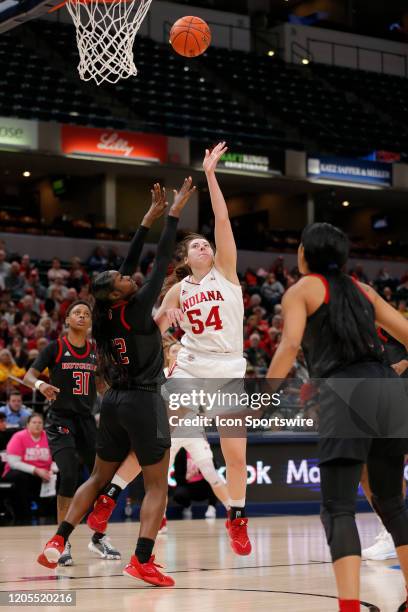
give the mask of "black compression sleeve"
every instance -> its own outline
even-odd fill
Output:
[[[150,276],[148,280],[137,293],[134,302],[137,306],[139,312],[139,316],[150,316],[154,305],[158,298],[167,272],[168,267],[172,259],[175,245],[178,220],[176,217],[168,216],[167,220],[159,241],[154,265]]]
[[[149,228],[147,228],[141,225],[136,232],[130,244],[128,253],[119,270],[122,275],[132,275],[136,271],[140,257]]]

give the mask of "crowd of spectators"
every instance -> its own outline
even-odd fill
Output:
[[[68,265],[54,257],[45,268],[34,261],[27,254],[22,256],[7,252],[5,244],[0,244],[0,453],[13,439],[13,433],[31,431],[29,425],[33,410],[43,413],[44,407],[39,398],[19,382],[38,354],[51,341],[59,337],[63,330],[65,313],[70,304],[78,298],[92,301],[89,286],[93,275],[107,269],[118,269],[122,260],[115,251],[107,252],[99,246],[85,262],[74,256]],[[268,269],[248,269],[240,276],[245,312],[243,332],[245,354],[247,361],[247,377],[263,378],[281,339],[283,324],[281,300],[284,294],[299,278],[299,270],[287,266],[283,256],[273,259]],[[316,408],[310,388],[304,358],[300,352],[290,374],[290,380],[275,416],[290,416],[298,414],[316,417]],[[382,267],[374,279],[368,278],[363,266],[359,264],[349,271],[356,279],[371,284],[383,297],[408,318],[408,272],[398,279]],[[149,251],[142,259],[135,279],[139,286],[148,278],[155,254]],[[23,473],[31,475],[30,490],[38,492],[43,473],[23,468]],[[43,425],[40,415],[30,427],[37,426],[36,437]],[[28,478],[17,473],[16,480],[21,483]],[[180,330],[172,330],[176,338],[180,336]]]
[[[85,263],[75,256],[67,266],[56,257],[51,260],[47,270],[40,270],[27,253],[21,256],[7,252],[5,245],[0,245],[0,391],[6,391],[19,385],[13,378],[22,378],[25,372],[40,351],[52,340],[58,337],[62,330],[65,313],[70,304],[77,299],[90,299],[89,285],[92,275],[109,268],[118,268],[122,259],[115,251],[107,252],[101,247],[97,247]],[[298,268],[287,269],[284,257],[280,256],[271,262],[269,269],[247,270],[241,277],[245,311],[244,330],[244,348],[248,363],[248,375],[263,376],[280,341],[283,322],[281,311],[281,302],[284,292],[299,279]],[[357,279],[373,285],[387,301],[391,303],[406,316],[408,299],[408,272],[401,278],[395,278],[383,267],[374,279],[368,279],[362,264],[357,264],[350,272]],[[154,256],[150,251],[143,259],[136,280],[140,286],[148,275]],[[20,391],[25,395],[28,391],[20,387]]]

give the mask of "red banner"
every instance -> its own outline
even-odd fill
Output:
[[[112,157],[133,160],[139,160],[163,163],[167,161],[168,141],[167,137],[159,135],[113,130],[61,125],[61,147],[64,154],[80,154],[105,157]]]

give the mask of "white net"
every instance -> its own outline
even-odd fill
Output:
[[[113,83],[137,74],[137,69],[134,62],[133,49],[135,37],[149,9],[152,0],[67,0],[66,5],[72,17],[77,33],[77,42],[80,59],[78,70],[81,79],[87,81],[93,79],[99,85],[105,81]]]

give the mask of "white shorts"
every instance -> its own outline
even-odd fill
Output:
[[[216,378],[221,379],[240,379],[245,377],[247,363],[245,358],[240,355],[225,355],[218,353],[211,354],[205,353],[193,352],[183,347],[178,353],[176,362],[169,372],[168,376],[172,378],[189,378],[212,379]]]
[[[213,454],[209,444],[205,437],[187,438],[180,438],[176,437],[172,438],[170,453],[170,466],[173,465],[175,457],[181,448],[185,448],[186,451],[189,452],[193,461],[196,465],[205,460],[213,460]]]
[[[171,404],[177,401],[177,397],[184,395],[189,398],[195,394],[204,400],[203,401],[180,404],[192,412],[198,413],[200,408],[208,417],[241,411],[235,398],[245,392],[244,379],[246,368],[246,360],[242,356],[232,355],[193,353],[182,347],[177,356],[177,361],[169,373],[167,381],[164,386],[163,395],[168,402],[170,399],[170,408],[174,409]],[[211,395],[212,399],[207,398]],[[201,394],[205,394],[204,398]]]

